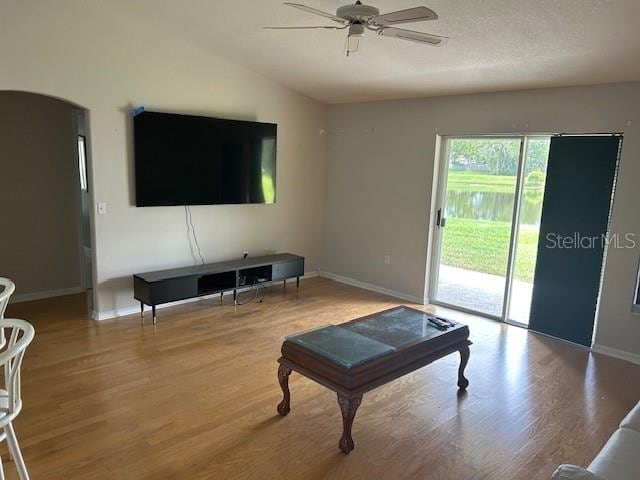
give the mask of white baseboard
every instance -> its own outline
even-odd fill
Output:
[[[75,294],[82,293],[86,291],[82,286],[78,286],[69,288],[37,292],[15,295],[11,296],[9,303],[18,303],[49,298],[55,297]]]
[[[594,352],[602,354],[620,359],[625,360],[632,363],[640,365],[640,355],[629,352],[608,347],[602,345],[594,344],[591,349]]]
[[[338,282],[364,289],[368,290],[411,302],[417,304],[425,305],[425,299],[415,296],[367,283],[351,278],[328,272],[322,271],[318,274],[322,277],[337,281]]]
[[[125,316],[141,313],[139,305],[137,306],[127,306],[122,308],[99,312],[94,310],[91,315],[93,319],[99,321]],[[178,301],[155,306],[157,310],[165,308],[172,307],[205,299],[217,298],[221,295],[219,293],[209,295],[201,296]],[[299,279],[302,281],[306,279],[317,277],[319,273],[316,271],[310,271],[312,272],[307,272]],[[239,293],[249,290],[250,287],[238,290]],[[295,282],[295,278],[287,279],[287,283]],[[232,295],[233,291],[228,291],[223,293],[226,295]],[[145,312],[151,310],[151,308],[145,305]],[[281,282],[271,282],[271,284],[277,285]]]

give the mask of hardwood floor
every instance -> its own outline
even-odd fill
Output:
[[[459,357],[452,355],[365,395],[353,427],[356,449],[347,457],[336,448],[341,432],[341,417],[334,393],[295,374],[291,375],[292,411],[285,419],[275,413],[281,394],[276,375],[280,345],[284,335],[330,323],[337,323],[400,304],[394,299],[316,277],[303,282],[298,298],[294,289],[271,288],[263,303],[234,308],[226,298],[224,307],[212,299],[159,310],[158,325],[141,324],[137,315],[97,323],[86,317],[84,296],[75,296],[11,305],[7,315],[29,320],[36,328],[36,342],[27,350],[23,371],[24,408],[15,426],[32,479],[303,479],[326,478],[353,479],[548,479],[559,463],[588,464],[629,409],[640,399],[640,367],[496,322],[460,314],[451,315],[469,324],[473,344],[466,374],[470,381],[468,393],[458,398],[456,383]],[[8,480],[16,478],[13,464],[3,455]]]

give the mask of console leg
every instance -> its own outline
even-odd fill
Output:
[[[144,306],[143,302],[140,302],[141,320],[144,325]]]
[[[288,383],[290,373],[291,374],[292,370],[284,365],[280,364],[278,370],[278,380],[283,392],[283,400],[279,403],[277,407],[277,411],[280,416],[286,416],[290,411],[290,393]]]
[[[233,291],[234,306],[237,306],[237,291],[235,288]]]
[[[154,305],[152,305],[152,310],[153,324],[156,325],[157,323],[156,310],[156,306]]]
[[[468,362],[470,354],[470,350],[468,346],[460,350],[461,361],[458,372],[458,381],[457,386],[458,384],[459,389],[464,390],[468,387],[469,383],[468,379],[464,375],[464,371]]]
[[[220,299],[222,305],[223,302],[223,298],[224,292],[221,292],[220,295]]]
[[[296,278],[296,287],[299,291],[300,282],[300,278],[298,275]]]
[[[283,279],[283,288],[286,292],[287,281],[286,278],[284,281]]]
[[[362,399],[362,395],[359,395],[351,397],[338,393],[337,395],[338,403],[341,409],[343,422],[343,433],[339,443],[339,448],[343,453],[348,454],[353,450],[355,445],[351,435],[352,426],[357,410],[360,405]]]

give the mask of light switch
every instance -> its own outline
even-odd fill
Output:
[[[107,211],[107,206],[106,202],[98,202],[97,206],[98,214],[104,215]]]

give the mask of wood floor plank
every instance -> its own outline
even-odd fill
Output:
[[[36,339],[26,354],[23,371],[24,408],[15,425],[32,479],[291,479],[342,478],[547,480],[559,462],[586,464],[593,458],[628,410],[640,399],[640,367],[497,322],[446,310],[439,311],[469,324],[473,343],[467,375],[471,383],[467,393],[459,396],[456,387],[458,356],[450,356],[365,395],[354,425],[355,451],[347,457],[336,449],[342,423],[335,394],[294,373],[291,378],[292,412],[281,419],[274,410],[282,395],[276,378],[277,360],[283,336],[327,324],[338,323],[401,304],[395,299],[316,277],[302,282],[300,293],[277,286],[268,290],[264,302],[237,307],[211,298],[158,311],[158,325],[141,324],[138,314],[97,323],[87,317],[85,297],[79,295],[10,305],[8,315],[29,320],[36,328]],[[5,453],[3,457],[8,480],[18,478]]]

